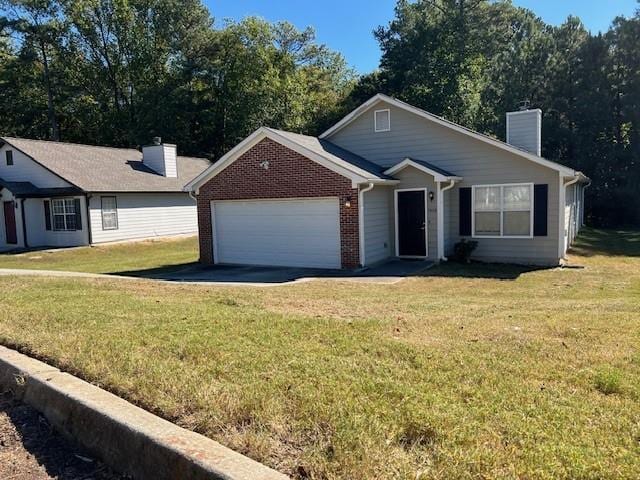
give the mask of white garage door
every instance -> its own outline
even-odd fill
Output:
[[[339,202],[337,198],[324,198],[322,199],[233,201],[213,202],[212,214],[214,218],[214,257],[217,263],[327,268],[340,268]]]

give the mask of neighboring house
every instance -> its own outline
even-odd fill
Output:
[[[463,238],[479,242],[473,258],[491,262],[558,265],[582,224],[584,190],[590,181],[580,171],[541,158],[541,110],[526,110],[507,114],[507,143],[482,135],[385,95],[376,95],[317,138],[261,127],[186,186],[198,199],[201,262],[206,263],[252,264],[334,268],[353,268],[371,265],[393,257],[422,258],[440,261],[453,253],[454,245]]]
[[[210,164],[207,160],[176,156],[176,146],[161,144],[158,138],[156,144],[143,148],[143,152],[133,149],[112,148],[4,137],[0,141],[0,250],[40,247],[64,247],[192,233],[197,232],[197,217],[195,201],[182,190],[187,181],[202,173]]]

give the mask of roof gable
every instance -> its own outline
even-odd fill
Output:
[[[253,133],[198,176],[186,185],[185,190],[197,191],[199,187],[224,169],[261,141],[268,138],[318,163],[335,172],[352,180],[353,185],[364,182],[383,182],[394,181],[386,175],[381,167],[363,158],[337,146],[326,140],[285,131],[262,127]]]
[[[320,135],[319,139],[328,139],[335,134],[350,124],[359,117],[382,103],[401,109],[428,121],[484,143],[535,163],[552,169],[568,176],[575,176],[580,174],[573,169],[530,153],[501,141],[459,125],[401,101],[383,94],[377,94],[354,110],[333,126]]]

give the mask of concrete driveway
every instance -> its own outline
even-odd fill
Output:
[[[158,272],[147,276],[144,272],[139,272],[139,276],[161,280],[179,282],[225,284],[274,285],[313,280],[316,279],[350,281],[369,283],[395,283],[409,276],[416,275],[432,266],[433,262],[425,261],[394,259],[374,267],[356,271],[333,270],[302,268],[225,265],[205,266],[194,264],[177,271],[169,272]]]

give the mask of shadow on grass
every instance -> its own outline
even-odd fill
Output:
[[[607,256],[621,256],[640,257],[640,231],[626,230],[606,230],[586,228],[582,230],[571,249],[571,253],[587,257],[598,255]]]
[[[168,265],[146,269],[142,269],[125,271],[116,271],[107,273],[108,275],[133,277],[151,279],[165,279],[172,278],[178,275],[182,272],[190,272],[202,266],[197,262],[188,262],[190,263]]]
[[[504,264],[494,264],[478,262],[473,262],[469,264],[464,264],[451,261],[445,264],[438,265],[418,276],[425,277],[465,278],[491,279],[500,280],[515,280],[524,274],[532,272],[553,269],[558,267],[533,266]]]

